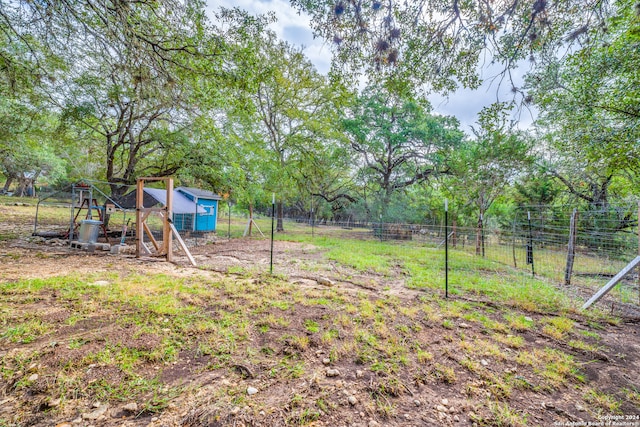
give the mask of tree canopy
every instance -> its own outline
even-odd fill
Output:
[[[0,0],[0,167],[7,191],[14,186],[19,194],[36,180],[50,182],[88,178],[108,181],[115,196],[142,175],[174,176],[183,184],[208,188],[245,207],[267,208],[272,191],[278,194],[278,216],[320,214],[324,219],[351,218],[415,221],[436,217],[445,196],[457,202],[458,220],[473,224],[476,218],[499,211],[495,204],[515,206],[527,203],[561,204],[571,200],[597,210],[638,195],[640,144],[640,73],[640,10],[631,0],[554,2],[543,0],[494,2],[449,0],[441,2],[291,0],[294,6],[310,14],[315,32],[333,44],[335,54],[332,71],[326,76],[317,71],[302,48],[281,40],[267,28],[273,16],[254,16],[240,9],[222,9],[208,15],[205,2],[178,0],[115,0],[44,2]],[[481,83],[480,70],[492,63],[501,65],[498,78],[509,83],[520,100],[539,109],[539,117],[530,131],[517,130],[507,118],[515,105],[498,103],[481,110],[472,132],[465,134],[456,118],[440,115],[425,98],[426,91],[450,92],[461,86],[475,88]],[[510,80],[511,71],[528,60],[531,67],[523,87]]]

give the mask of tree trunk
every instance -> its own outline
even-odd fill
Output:
[[[478,219],[476,233],[476,249],[475,251],[476,255],[481,255],[481,242],[482,238],[483,218],[481,214]]]
[[[283,202],[279,201],[276,206],[277,214],[277,222],[276,231],[279,232],[284,232],[283,219]]]
[[[11,185],[14,179],[14,177],[12,176],[8,176],[6,180],[3,188],[2,193],[6,194],[8,192]]]
[[[249,216],[248,231],[248,235],[250,238],[252,234],[253,220],[253,206],[250,202],[249,207]]]
[[[18,186],[15,191],[13,195],[15,197],[24,197],[26,189],[27,183],[27,179],[23,177],[19,177],[18,180]]]

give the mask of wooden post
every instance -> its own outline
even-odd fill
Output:
[[[577,223],[578,211],[574,208],[571,216],[570,223],[570,229],[568,245],[567,257],[567,261],[565,271],[565,275],[564,279],[565,285],[570,285],[575,255],[576,234],[577,228]]]
[[[154,256],[165,256],[167,261],[172,261],[172,231],[171,227],[172,219],[173,178],[146,177],[137,179],[136,192],[136,257],[140,257],[142,253]],[[144,207],[144,187],[145,181],[164,181],[167,193],[166,196],[166,204],[162,208]],[[146,221],[151,214],[157,214],[162,218],[163,224],[163,230],[162,247],[154,238],[146,222]],[[151,253],[144,243],[144,233],[147,233],[156,250],[156,253]]]
[[[141,218],[143,206],[143,201],[144,181],[138,178],[136,186],[136,257],[139,258],[141,254],[141,249],[143,241],[143,234],[144,232],[142,224],[142,218]]]

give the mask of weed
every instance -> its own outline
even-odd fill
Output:
[[[304,326],[306,330],[310,333],[317,333],[320,329],[319,324],[316,322],[310,319],[306,319],[304,322]]]
[[[459,363],[469,371],[473,373],[479,373],[482,369],[481,365],[477,362],[468,358],[464,357],[466,358],[461,359]]]
[[[6,329],[0,336],[0,339],[6,339],[14,343],[26,344],[34,341],[41,336],[47,333],[51,330],[51,326],[43,322],[41,319],[35,318]]]
[[[493,337],[495,340],[511,348],[518,349],[524,347],[524,337],[517,335],[512,335],[494,334]]]
[[[427,363],[432,361],[433,359],[433,354],[427,351],[419,350],[416,352],[417,360],[420,364],[427,364]]]
[[[583,399],[588,403],[596,407],[599,411],[603,411],[606,413],[619,413],[620,411],[621,402],[616,399],[615,397],[605,393],[592,388],[591,388],[583,395]]]
[[[544,322],[546,323],[543,329],[544,333],[554,338],[559,340],[565,337],[568,332],[570,332],[574,325],[574,323],[572,320],[565,317],[553,317],[551,318],[547,318]]]
[[[518,331],[524,331],[528,330],[532,328],[534,324],[533,320],[523,315],[518,315],[511,313],[507,313],[504,317],[507,322],[509,327]]]
[[[491,415],[489,419],[484,419],[478,416],[472,418],[472,420],[482,425],[489,425],[499,427],[522,427],[527,425],[527,414],[520,414],[515,410],[509,407],[508,403],[489,401],[487,407]]]
[[[600,349],[600,347],[590,344],[580,340],[569,340],[567,343],[570,347],[589,352],[598,352]]]
[[[384,396],[376,396],[374,402],[375,400],[375,408],[377,413],[384,419],[388,419],[396,415],[397,410],[393,404]]]
[[[623,388],[622,390],[627,399],[634,404],[639,407],[640,407],[640,391],[634,387],[633,386],[630,388]]]
[[[599,334],[598,333],[586,330],[582,330],[578,332],[585,337],[590,338],[592,338],[599,341],[601,338]]]
[[[339,337],[340,333],[338,329],[332,328],[331,329],[324,331],[321,336],[321,342],[326,345],[331,345],[335,339]]]
[[[453,368],[439,363],[436,363],[434,367],[431,372],[434,377],[438,380],[444,383],[448,384],[452,384],[456,382],[456,376],[455,372]]]

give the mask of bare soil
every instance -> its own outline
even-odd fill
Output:
[[[103,382],[116,387],[127,379],[119,365],[94,363],[84,367],[82,360],[104,348],[105,343],[143,352],[152,350],[164,340],[161,335],[117,324],[118,312],[97,306],[86,317],[72,325],[68,321],[74,310],[63,304],[58,291],[42,289],[37,298],[24,299],[2,292],[3,285],[27,279],[47,278],[63,275],[94,275],[101,273],[164,275],[176,277],[260,282],[269,264],[269,241],[240,239],[192,247],[199,268],[193,268],[179,252],[175,264],[135,257],[130,254],[115,256],[100,252],[90,253],[28,240],[23,229],[4,225],[3,230],[17,230],[18,237],[0,242],[0,295],[4,300],[0,321],[0,400],[0,425],[206,426],[246,425],[265,426],[306,424],[317,426],[428,426],[519,425],[546,426],[602,421],[607,417],[628,417],[629,425],[640,426],[638,394],[640,390],[640,327],[635,321],[595,322],[577,313],[571,314],[576,336],[598,347],[597,351],[582,351],[537,329],[507,332],[504,337],[519,335],[525,339],[521,349],[499,344],[499,354],[463,353],[460,337],[471,343],[492,341],[496,333],[482,324],[453,316],[448,324],[419,315],[414,322],[403,314],[389,319],[389,334],[401,343],[411,340],[434,357],[420,364],[411,359],[392,375],[371,369],[372,363],[352,353],[326,364],[332,349],[316,334],[310,333],[302,320],[312,319],[321,324],[347,312],[322,305],[297,304],[287,318],[289,325],[260,332],[254,329],[226,363],[215,364],[211,356],[198,351],[196,345],[183,349],[171,363],[151,360],[138,367],[140,376],[157,378],[163,386],[180,391],[167,397],[167,403],[157,411],[130,411],[125,405],[133,403],[125,398],[105,402],[85,391],[76,396],[62,393],[57,385],[61,377],[74,374],[83,385]],[[326,259],[322,249],[306,244],[276,241],[275,270],[278,276],[303,290],[310,298],[331,289],[348,303],[367,298],[374,305],[391,299],[397,308],[421,307],[421,297],[433,298],[433,293],[405,288],[403,278],[354,271]],[[556,351],[571,356],[583,379],[573,379],[548,387],[538,367],[518,362],[519,353],[538,355]],[[35,313],[56,328],[31,343],[17,343],[2,337],[3,331],[27,313]],[[467,302],[490,319],[504,322],[503,314],[514,312],[511,307],[473,295],[453,297]],[[276,360],[288,357],[305,367],[301,375],[274,375]],[[619,404],[612,412],[585,398],[587,388],[614,398]],[[16,354],[37,353],[34,364],[25,371],[12,371]],[[260,349],[265,354],[251,362],[239,357],[246,348]],[[518,311],[540,325],[554,315]],[[507,379],[512,386],[501,397],[495,378]],[[256,320],[283,313],[275,307],[254,316]],[[222,309],[214,304],[204,307],[214,320]],[[305,346],[285,337],[306,336],[309,344]],[[22,379],[38,374],[29,386],[17,386]],[[585,331],[599,334],[598,340],[577,334]],[[452,368],[456,379],[448,378],[442,368]],[[80,339],[85,343],[79,349],[69,344]],[[231,310],[243,310],[241,297]],[[257,394],[247,395],[247,387],[255,387]],[[636,397],[629,397],[624,390],[636,390]],[[336,369],[339,374],[331,377],[326,369]],[[504,406],[514,417],[499,412]],[[104,414],[95,413],[108,404]],[[470,360],[477,369],[467,368]],[[372,325],[363,321],[363,330]]]

